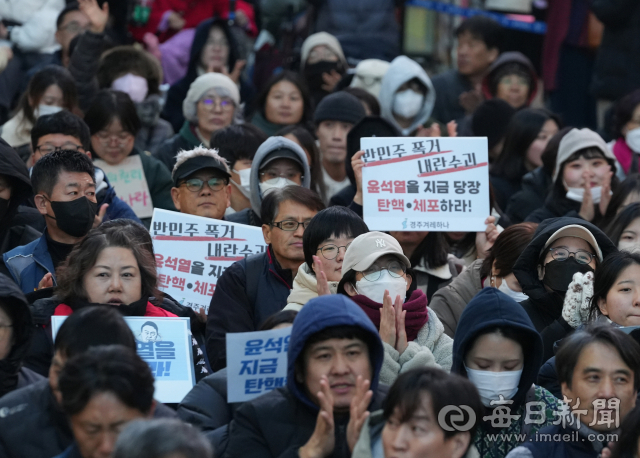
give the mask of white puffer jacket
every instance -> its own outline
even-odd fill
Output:
[[[10,40],[21,50],[27,52],[52,53],[60,47],[55,41],[56,23],[59,13],[65,8],[65,0],[0,0],[0,20],[6,20],[22,24],[11,29]]]

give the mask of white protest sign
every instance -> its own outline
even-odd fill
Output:
[[[147,218],[152,216],[154,207],[151,199],[148,184],[144,173],[140,156],[136,155],[129,156],[116,166],[109,165],[104,160],[98,159],[94,160],[94,165],[103,170],[110,183],[115,190],[119,198],[129,204],[132,209],[138,218]]]
[[[287,374],[287,354],[292,327],[265,331],[238,333],[226,333],[227,374],[227,386],[228,390],[227,403],[248,401],[276,388],[286,386]]]
[[[203,306],[207,312],[218,280],[224,271],[232,264],[254,254],[263,253],[267,248],[261,228],[159,209],[155,208],[150,231],[152,236],[160,288],[183,305],[188,306],[197,311]]]
[[[370,230],[391,231],[444,231],[483,232],[487,226],[483,223],[490,214],[487,138],[452,138],[448,137],[432,138],[374,137],[361,139],[361,149],[365,151],[363,174],[363,217]]]
[[[193,362],[192,341],[189,318],[147,317],[123,317],[136,338],[137,352],[140,357],[148,363],[155,378],[155,389],[154,398],[164,403],[179,403],[195,384],[195,378]],[[52,333],[54,341],[60,327],[66,316],[52,316]]]

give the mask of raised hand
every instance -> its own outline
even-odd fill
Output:
[[[476,243],[477,259],[483,259],[487,256],[489,251],[492,247],[499,234],[499,230],[495,224],[496,218],[490,215],[485,221],[486,227],[485,232],[476,232]]]
[[[319,257],[314,255],[313,258],[313,270],[316,275],[317,285],[317,290],[318,296],[330,295],[331,293],[326,275],[323,270],[321,262]]]
[[[356,184],[356,193],[353,199],[356,204],[363,205],[363,199],[362,170],[364,166],[364,161],[361,157],[366,153],[363,151],[357,151],[352,158],[351,163],[355,178]]]
[[[362,376],[358,376],[356,382],[356,392],[350,404],[350,418],[347,427],[347,441],[350,452],[352,452],[359,437],[363,424],[369,416],[369,413],[367,409],[374,393],[369,389],[370,385],[370,380],[364,380]]]
[[[92,228],[95,228],[99,226],[102,222],[109,206],[109,204],[103,204],[100,208],[98,214],[95,216],[94,221]]]
[[[320,410],[318,414],[314,431],[312,435],[304,446],[299,449],[299,454],[300,458],[323,458],[331,454],[335,447],[335,438],[334,431],[335,427],[333,413],[333,397],[329,386],[329,382],[326,376],[322,376],[320,383],[321,387],[321,391],[317,392],[316,395],[320,406]]]
[[[604,215],[606,212],[612,196],[611,189],[611,180],[613,176],[613,172],[609,172],[608,176],[606,177],[604,182],[602,186],[601,198],[599,203],[599,207],[601,215]]]
[[[396,314],[395,318],[396,328],[396,343],[395,348],[401,356],[406,349],[408,345],[407,335],[406,330],[405,324],[406,310],[403,310],[403,299],[399,296],[397,296],[395,302],[395,310]]]
[[[392,304],[392,300],[388,290],[385,290],[383,298],[383,306],[381,310],[381,314],[379,334],[382,341],[395,348],[396,344],[396,312]]]
[[[97,0],[79,0],[79,9],[90,19],[90,26],[89,30],[94,33],[103,33],[109,20],[109,7],[108,2],[105,1],[101,9],[98,5]]]
[[[593,221],[595,215],[595,211],[593,199],[590,186],[590,182],[588,172],[583,173],[584,182],[583,187],[584,190],[582,204],[579,212],[579,216],[587,221]]]

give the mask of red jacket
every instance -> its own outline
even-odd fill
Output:
[[[149,317],[178,317],[176,315],[152,304],[153,303],[147,302],[146,312],[144,316]],[[65,304],[60,304],[55,308],[54,313],[55,316],[68,316],[73,313],[73,309]]]
[[[201,22],[215,16],[227,19],[229,11],[229,0],[156,0],[152,3],[149,21],[143,26],[137,27],[131,26],[130,30],[133,36],[137,41],[141,41],[145,33],[157,34],[160,42],[164,42],[178,32],[171,29],[161,32],[157,31],[159,26],[165,13],[169,11],[173,11],[182,15],[186,22],[183,29],[194,28]],[[252,6],[243,0],[236,0],[236,11],[241,11],[248,17],[249,21],[247,28],[247,33],[252,36],[257,36],[257,30],[254,11]]]

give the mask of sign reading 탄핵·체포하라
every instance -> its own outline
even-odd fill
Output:
[[[370,230],[391,231],[454,231],[471,232],[484,231],[486,226],[484,222],[490,214],[487,137],[469,137],[461,138],[441,137],[435,138],[373,137],[361,139],[361,149],[365,151],[363,174],[363,216]]]
[[[192,308],[197,311],[201,308],[208,310],[218,279],[230,265],[249,256],[265,252],[267,248],[261,228],[159,209],[155,209],[150,229],[155,254],[159,288],[184,305]]]

